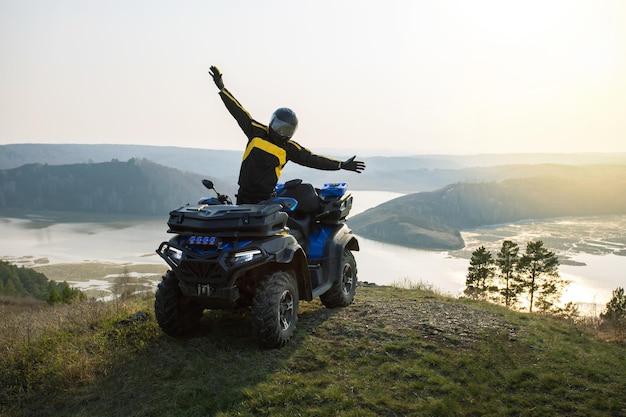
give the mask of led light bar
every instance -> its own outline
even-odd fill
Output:
[[[197,245],[214,246],[218,244],[218,241],[216,237],[202,236],[191,236],[187,242],[191,245]]]

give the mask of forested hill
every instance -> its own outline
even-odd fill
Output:
[[[117,161],[66,165],[31,164],[8,170],[0,170],[0,213],[15,215],[21,211],[25,214],[40,212],[61,211],[165,216],[170,210],[186,203],[195,203],[199,197],[211,194],[201,183],[202,176],[162,166],[147,160],[131,159],[126,162]],[[222,193],[231,191],[226,188],[216,181],[216,186]]]
[[[68,303],[74,300],[83,299],[85,296],[78,289],[72,288],[66,282],[58,283],[54,281],[50,281],[45,275],[32,269],[23,267],[18,267],[9,263],[4,261],[0,261],[0,305],[5,304],[16,304],[15,298],[29,297],[52,304],[60,302]],[[26,306],[32,306],[27,303]]]
[[[419,248],[443,250],[463,248],[464,244],[459,230],[486,225],[514,222],[525,219],[552,218],[556,217],[619,214],[626,214],[626,165],[599,165],[595,166],[561,166],[553,171],[554,175],[504,180],[500,182],[482,183],[456,183],[432,192],[415,193],[392,200],[349,219],[349,224],[356,233],[365,237],[391,243]]]

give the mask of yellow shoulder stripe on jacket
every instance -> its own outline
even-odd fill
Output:
[[[291,140],[288,141],[288,142],[293,145],[299,150],[303,149],[302,148],[299,144]]]
[[[244,112],[245,112],[248,117],[251,118],[250,114],[247,111],[238,101],[238,100],[234,98],[230,92],[226,89],[224,89],[220,91],[224,94]]]
[[[252,121],[252,125],[258,128],[265,130],[267,133],[268,129],[267,126],[264,125],[253,120]]]
[[[268,141],[258,137],[254,137],[248,144],[244,153],[242,160],[244,160],[248,157],[252,150],[256,148],[268,153],[277,157],[279,161],[279,165],[275,169],[277,179],[279,178],[283,167],[287,161],[287,157],[286,150]]]
[[[253,119],[252,118],[248,112],[232,95],[227,89],[224,89],[220,91],[225,95],[234,103],[247,115],[250,120],[252,125],[255,127],[262,129],[266,131],[268,130],[267,126],[264,125],[258,122]]]

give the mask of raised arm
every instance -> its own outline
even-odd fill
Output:
[[[219,94],[227,109],[234,118],[248,139],[250,140],[258,136],[263,136],[267,131],[267,127],[253,119],[245,109],[224,86],[223,76],[220,70],[215,66],[211,66],[209,72],[215,84],[219,90]]]

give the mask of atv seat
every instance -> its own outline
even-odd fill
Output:
[[[322,206],[322,202],[315,188],[310,183],[302,183],[302,180],[296,179],[287,182],[280,194],[281,197],[290,197],[295,199],[299,202],[294,211],[289,213],[289,218],[287,222],[288,227],[301,233],[306,240],[312,229],[313,219],[320,211]]]
[[[296,180],[292,180],[285,183],[284,189],[279,196],[284,197],[290,197],[295,199],[299,202],[294,212],[301,215],[306,214],[315,214],[319,212],[321,208],[321,200],[315,188],[310,183],[303,183],[298,179]]]

